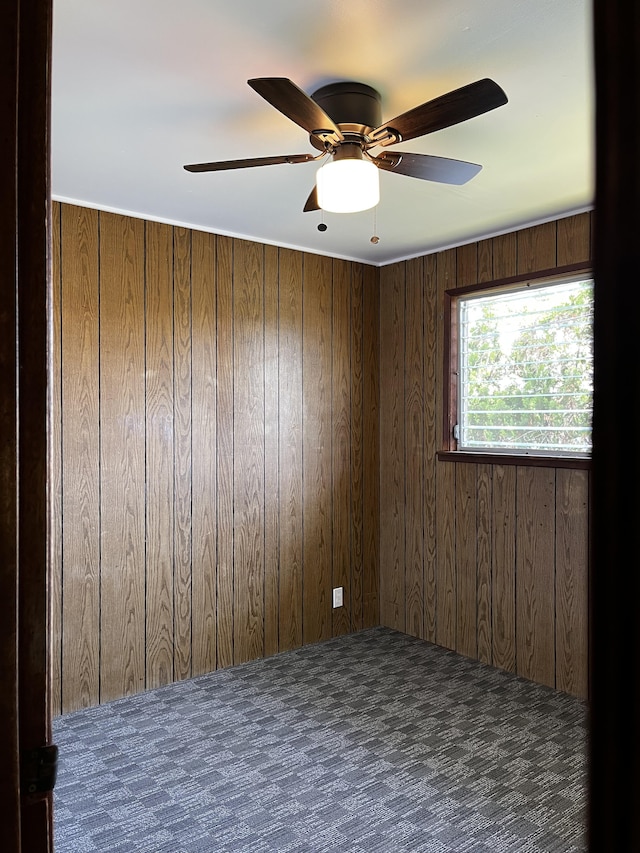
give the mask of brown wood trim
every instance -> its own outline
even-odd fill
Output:
[[[500,279],[473,284],[445,291],[445,295],[451,299],[461,297],[476,292],[480,292],[503,288],[509,288],[516,284],[524,282],[546,283],[561,279],[574,274],[583,273],[591,275],[593,267],[591,263],[581,262],[582,263],[569,264],[548,269],[515,275]]]
[[[457,408],[457,375],[458,341],[457,325],[453,321],[453,312],[457,291],[447,290],[444,295],[444,312],[443,323],[444,327],[443,346],[443,388],[444,392],[443,409],[443,416],[442,449],[446,451],[455,451],[457,443],[453,436],[453,429],[456,422]]]
[[[591,469],[591,458],[543,456],[531,455],[516,455],[481,453],[476,453],[465,451],[452,451],[444,450],[437,453],[437,461],[460,462],[473,462],[479,464],[510,465],[529,467],[548,467],[568,469]]]

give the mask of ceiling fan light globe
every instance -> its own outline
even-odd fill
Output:
[[[360,159],[340,159],[328,162],[319,169],[316,177],[317,195],[319,207],[327,212],[344,213],[351,213],[370,209],[379,203],[379,170],[371,161]]]

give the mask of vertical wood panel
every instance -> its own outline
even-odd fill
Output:
[[[424,492],[424,359],[423,298],[423,262],[421,258],[406,262],[405,305],[405,345],[404,390],[406,475],[405,486],[405,630],[413,636],[420,637],[424,636],[424,534],[423,530],[424,512],[423,506]]]
[[[62,274],[62,409],[64,416],[62,435],[62,518],[74,519],[74,524],[64,525],[62,541],[64,564],[62,599],[62,712],[97,704],[100,696],[100,488],[99,340],[98,212],[66,205],[62,212],[62,243],[61,252]],[[113,572],[122,565],[111,548],[103,546],[103,559]],[[137,365],[142,353],[135,347],[129,352],[133,365]],[[137,436],[133,436],[133,464],[137,476]],[[136,297],[141,296],[142,284],[141,279],[135,282]],[[129,316],[130,321],[137,322],[139,318]]]
[[[436,470],[438,463],[435,455],[442,439],[440,434],[441,420],[436,417],[441,408],[438,395],[441,384],[437,380],[437,375],[441,375],[441,370],[437,366],[437,340],[438,318],[437,281],[437,266],[435,254],[424,258],[424,294],[423,298],[424,314],[423,326],[424,332],[424,495],[423,503],[424,513],[424,602],[425,610],[424,621],[425,639],[435,643],[436,633],[436,608],[437,594],[436,571],[436,524],[437,514],[436,491]]]
[[[264,252],[260,244],[237,240],[234,255],[234,334],[233,353],[234,375],[234,464],[233,487],[234,513],[234,664],[261,657],[264,652],[264,365],[264,279]]]
[[[552,221],[528,228],[517,232],[517,274],[523,274],[540,270],[552,269],[556,264],[556,237],[557,229],[556,222]]]
[[[456,465],[456,496],[455,503],[456,525],[455,529],[456,581],[456,650],[469,657],[477,658],[477,476],[478,470],[475,464],[461,463]]]
[[[436,470],[436,496],[438,511],[436,534],[436,576],[437,592],[436,615],[436,642],[448,648],[454,649],[456,645],[456,614],[457,610],[456,595],[457,589],[455,543],[455,490],[456,464],[438,463]],[[444,292],[456,285],[456,250],[452,249],[438,254],[436,271],[437,327],[436,374],[436,389],[437,423],[442,426],[444,419],[443,407],[444,321]]]
[[[191,232],[184,228],[174,228],[174,318],[173,341],[174,375],[174,676],[176,680],[190,678],[192,671],[192,579],[191,573],[192,557],[191,517],[192,501],[192,459],[191,436],[192,422],[191,285]]]
[[[516,493],[517,471],[516,467],[495,465],[493,469],[492,512],[492,661],[493,665],[513,673],[516,673],[516,619],[515,615],[516,525]]]
[[[516,629],[517,673],[534,681],[555,687],[555,650],[554,645],[555,627],[554,576],[555,557],[554,550],[555,528],[555,470],[545,468],[517,467],[516,562]]]
[[[379,586],[380,580],[380,386],[380,273],[372,267],[365,267],[363,273],[363,334],[364,344],[363,367],[363,566],[364,573],[363,592],[363,628],[375,626],[380,620]]]
[[[62,349],[62,302],[61,285],[62,281],[61,258],[61,204],[52,201],[52,238],[51,242],[52,264],[52,293],[51,388],[50,443],[49,478],[49,536],[51,607],[51,712],[54,717],[62,712],[61,684],[62,670],[62,565],[63,561],[62,538],[63,534],[62,519]]]
[[[174,590],[173,563],[174,456],[173,377],[173,230],[171,226],[148,222],[146,226],[146,451],[147,476],[146,481],[146,522],[147,532],[146,579],[146,688],[152,688],[172,682],[174,674],[173,655]]]
[[[399,630],[405,630],[405,561],[404,538],[405,506],[404,387],[404,330],[405,264],[396,264],[381,269],[381,299],[386,307],[380,317],[380,396],[381,400],[380,421],[380,444],[383,449],[380,461],[380,526],[381,532],[380,561],[383,568],[380,581],[380,613],[383,624]]]
[[[145,483],[144,460],[144,225],[141,220],[101,212],[100,217],[100,345],[101,513],[101,659],[100,700],[106,701],[144,689],[144,612],[145,522],[144,499]]]
[[[234,391],[233,358],[233,266],[234,240],[226,237],[218,237],[217,250],[217,333],[216,337],[217,355],[217,405],[216,409],[217,423],[217,498],[218,551],[217,590],[217,650],[218,668],[233,665],[234,612],[233,568],[234,548],[233,484],[234,433],[233,414]]]
[[[492,487],[493,465],[477,465],[477,542],[476,546],[477,582],[477,658],[486,664],[492,664],[492,578],[491,574],[492,524]]]
[[[362,264],[353,264],[351,272],[350,363],[351,408],[350,413],[351,432],[350,439],[350,489],[351,495],[350,518],[350,538],[351,630],[360,630],[363,626],[364,571],[363,558],[363,395],[363,270]]]
[[[344,585],[348,603],[332,628],[335,633],[379,623],[379,273],[374,267],[307,257],[305,323],[303,330],[303,254],[104,213],[105,229],[101,257],[95,260],[96,289],[103,276],[102,346],[95,345],[95,359],[102,359],[102,377],[93,384],[96,395],[102,381],[102,456],[96,451],[96,472],[102,464],[103,525],[102,544],[105,562],[103,625],[86,632],[88,642],[108,650],[108,663],[102,674],[104,694],[84,701],[91,704],[254,657],[332,635],[331,585]],[[81,648],[82,627],[69,617],[65,622],[68,650]],[[56,336],[68,365],[60,385],[73,379],[74,350],[64,349],[64,329]],[[63,535],[82,538],[82,532],[68,512]],[[82,687],[70,682],[69,702],[82,704]],[[73,266],[83,265],[76,235],[71,238]],[[75,294],[77,273],[65,275],[65,286]],[[72,587],[59,593],[72,605]],[[303,587],[307,633],[303,636]],[[77,380],[66,393],[79,394]],[[331,300],[335,266],[336,300]],[[64,566],[55,573],[62,585]],[[68,430],[73,422],[57,419]]]
[[[456,251],[456,287],[461,287],[474,284],[478,282],[478,244],[475,242],[458,247]]]
[[[494,280],[498,280],[510,277],[516,275],[517,265],[517,235],[515,231],[507,234],[501,235],[492,239],[493,255],[493,276]]]
[[[450,464],[440,464],[437,468],[437,478],[436,485],[439,519],[437,527],[436,545],[437,553],[436,576],[437,591],[436,612],[436,643],[450,649],[455,649],[457,632],[456,619],[457,608],[456,595],[457,584],[456,575],[455,542],[455,481],[456,465]]]
[[[565,265],[590,261],[591,253],[591,226],[590,213],[587,212],[564,218],[557,221],[557,265]]]
[[[588,619],[589,521],[589,473],[581,470],[558,470],[556,477],[556,589],[555,593],[557,618],[556,635],[556,687],[584,699],[588,699]]]
[[[283,248],[280,252],[279,287],[279,401],[279,457],[280,479],[279,506],[280,551],[279,614],[279,647],[281,651],[299,647],[302,643],[303,498],[302,390],[303,368],[302,330],[303,280],[303,254]]]
[[[456,614],[456,650],[470,657],[478,658],[478,581],[477,524],[478,466],[469,464],[455,464],[455,514]],[[456,254],[456,287],[462,287],[478,282],[478,252],[476,242],[458,248]]]
[[[265,535],[264,548],[264,652],[266,657],[278,652],[279,616],[279,434],[279,397],[278,393],[279,377],[278,303],[279,299],[279,250],[272,246],[265,246],[264,303],[264,516]]]
[[[478,242],[477,262],[478,266],[477,279],[478,282],[490,282],[494,280],[493,261],[494,243],[492,239],[486,239]]]
[[[331,636],[331,582],[332,578],[331,505],[331,322],[332,318],[331,295],[332,259],[306,254],[304,258],[303,323],[303,388],[304,532],[303,641],[307,643],[320,641]]]
[[[332,509],[332,588],[343,587],[344,603],[342,607],[332,609],[332,636],[346,634],[350,629],[351,606],[350,567],[351,551],[350,547],[351,467],[350,451],[351,435],[350,411],[351,407],[350,390],[351,368],[350,364],[351,276],[350,264],[340,260],[333,260],[332,334],[331,352],[332,356],[332,455],[331,499]]]
[[[217,539],[216,516],[216,449],[217,445],[216,420],[216,236],[194,231],[192,235],[192,298],[193,302],[192,347],[193,418],[192,423],[193,470],[192,567],[193,620],[192,671],[195,676],[216,669],[216,561]]]

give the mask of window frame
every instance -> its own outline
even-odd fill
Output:
[[[443,415],[441,448],[436,455],[439,460],[510,465],[519,465],[577,469],[590,469],[592,456],[569,456],[502,452],[458,450],[453,430],[457,422],[458,399],[458,350],[459,340],[457,314],[457,303],[459,299],[470,294],[481,292],[487,293],[512,290],[515,285],[529,284],[536,286],[558,282],[573,276],[594,277],[592,265],[582,263],[562,266],[547,270],[513,276],[494,281],[478,283],[444,291],[443,380]]]

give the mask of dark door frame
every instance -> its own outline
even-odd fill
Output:
[[[637,331],[640,320],[640,21],[640,4],[625,0],[593,0],[596,104],[596,185],[594,262],[595,284],[592,551],[590,582],[591,616],[590,654],[591,670],[589,851],[627,853],[640,850],[640,529],[640,462],[634,440],[640,415],[640,360]]]
[[[50,151],[49,136],[52,0],[4,0],[0,30],[0,358],[0,660],[2,683],[0,691],[0,802],[3,806],[2,845],[6,853],[48,853],[53,850],[51,775],[51,730],[49,660],[49,574],[47,516],[48,417],[50,250]]]

